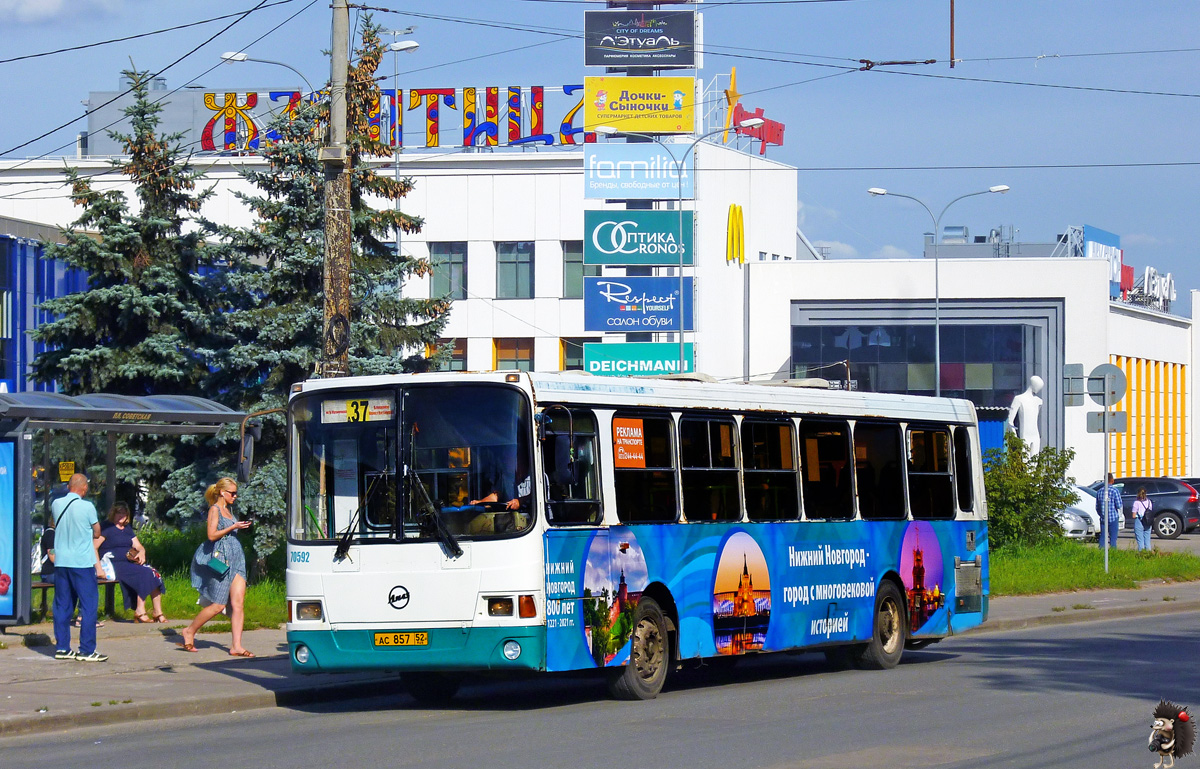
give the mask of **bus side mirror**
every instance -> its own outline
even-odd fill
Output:
[[[248,483],[252,472],[254,447],[255,440],[261,439],[262,429],[261,423],[245,424],[242,432],[237,474],[239,483]]]

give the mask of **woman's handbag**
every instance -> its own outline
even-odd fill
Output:
[[[202,543],[195,552],[193,560],[199,566],[206,566],[218,576],[223,576],[228,572],[229,568],[228,560],[219,550],[216,543]]]
[[[207,562],[207,567],[219,576],[225,575],[229,569],[229,565],[224,555],[214,546],[213,552]]]

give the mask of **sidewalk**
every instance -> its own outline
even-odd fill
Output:
[[[109,621],[98,632],[98,650],[111,658],[106,664],[54,660],[53,627],[43,624],[10,629],[0,640],[8,648],[0,650],[0,737],[148,719],[219,713],[400,692],[395,675],[376,672],[305,677],[290,673],[284,630],[258,630],[245,633],[244,646],[259,656],[251,660],[228,656],[229,633],[202,634],[197,638],[198,654],[180,652],[178,631],[186,622],[153,625]],[[1134,590],[1109,590],[991,599],[988,623],[971,633],[988,633],[1036,626],[1198,610],[1200,606],[1200,582],[1174,583],[1153,582]]]

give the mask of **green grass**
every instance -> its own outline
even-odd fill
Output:
[[[286,588],[281,580],[268,578],[249,585],[245,601],[245,629],[276,628],[286,622]],[[181,572],[164,576],[166,591],[162,598],[163,611],[166,617],[174,623],[190,621],[201,608],[197,603],[198,593],[191,585],[188,573]],[[230,632],[230,624],[226,618],[219,616],[204,626],[202,633]],[[113,618],[121,620],[133,620],[133,612],[123,609],[123,599],[118,595],[116,599],[116,611]],[[53,589],[49,589],[47,599],[51,606],[53,602]],[[147,601],[147,613],[152,614],[153,610]],[[40,621],[39,612],[35,612],[35,621]]]
[[[1109,550],[1110,571],[1105,575],[1103,553],[1098,547],[1069,541],[1063,541],[1043,546],[998,549],[993,552],[990,563],[990,592],[992,596],[1023,595],[1091,589],[1118,588],[1134,588],[1138,582],[1153,579],[1172,581],[1200,580],[1200,557],[1185,553],[1143,552],[1128,550]]]

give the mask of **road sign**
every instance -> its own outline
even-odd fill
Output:
[[[1125,395],[1127,384],[1126,376],[1120,368],[1112,364],[1101,364],[1092,370],[1088,378],[1088,392],[1093,401],[1106,408],[1116,405]]]
[[[1066,364],[1063,370],[1063,393],[1064,407],[1084,406],[1084,396],[1086,392],[1086,380],[1082,364]]]
[[[1087,412],[1087,432],[1092,433],[1119,432],[1126,432],[1128,428],[1127,412],[1122,411]]]
[[[58,462],[58,473],[60,482],[67,482],[75,472],[75,463],[71,461]]]

